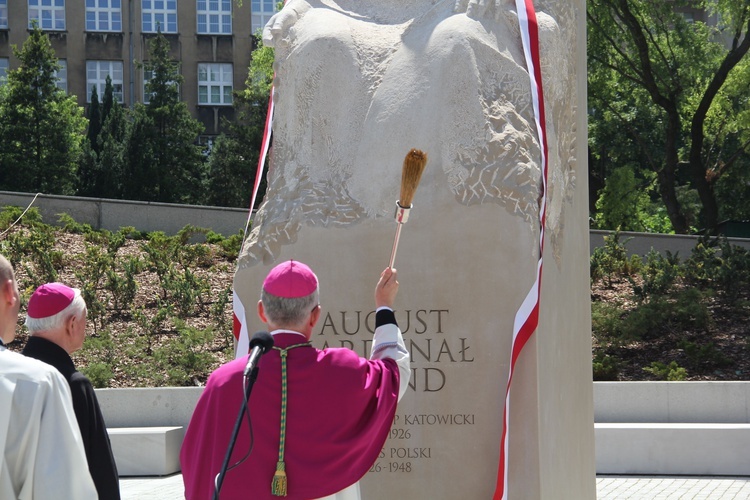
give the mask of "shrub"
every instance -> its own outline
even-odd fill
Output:
[[[206,239],[207,243],[215,244],[219,246],[221,250],[221,254],[224,258],[233,259],[239,255],[243,241],[244,235],[243,231],[241,229],[240,231],[227,238],[225,238],[221,235],[210,230],[206,235]]]
[[[683,350],[691,366],[697,370],[707,370],[724,367],[729,364],[729,359],[720,351],[716,347],[712,342],[702,345],[683,339],[678,343],[678,347]]]
[[[642,301],[646,300],[651,296],[662,296],[668,294],[672,289],[679,275],[679,258],[669,252],[666,252],[666,257],[652,249],[646,256],[646,260],[640,270],[641,282],[637,284],[631,279],[631,283],[635,297]]]
[[[106,280],[104,284],[104,289],[110,292],[114,309],[119,312],[130,309],[135,298],[138,289],[136,279],[136,275],[142,270],[142,263],[139,257],[130,257],[122,263],[122,276],[113,269],[108,269],[106,273]]]
[[[13,206],[5,206],[0,212],[0,231],[5,231],[12,225],[15,223],[28,228],[37,226],[43,224],[42,216],[37,207],[31,207],[24,213],[24,208]]]
[[[72,218],[69,214],[65,213],[58,214],[58,224],[62,226],[62,230],[69,233],[78,234],[86,234],[90,233],[95,232],[91,225],[79,223]]]
[[[114,375],[109,365],[101,362],[95,362],[81,368],[81,372],[88,377],[92,384],[96,388],[108,388]]]
[[[731,305],[742,299],[742,291],[750,287],[750,252],[736,245],[731,245],[724,236],[719,238],[702,238],[693,250],[691,256],[685,264],[684,275],[688,282],[702,289],[714,289],[720,292],[722,297]]]
[[[230,299],[232,296],[232,287],[230,286],[221,293],[212,306],[210,313],[217,330],[223,334],[225,349],[233,346],[232,342],[234,338],[233,333],[233,324],[230,324],[229,319],[225,311]]]
[[[616,338],[621,336],[622,332],[620,327],[621,323],[622,309],[616,305],[607,303],[594,302],[592,305],[592,333],[597,338]]]
[[[659,361],[655,361],[648,367],[644,367],[643,370],[652,374],[659,380],[676,381],[682,381],[686,379],[687,375],[687,369],[680,367],[676,361],[669,362],[669,365]]]
[[[691,329],[705,329],[709,326],[711,318],[709,310],[702,302],[703,295],[698,289],[686,289],[665,297],[659,296],[652,297],[648,302],[642,303],[623,318],[620,328],[621,335],[628,339],[653,339],[668,331]]]
[[[98,334],[86,336],[82,350],[82,351],[87,354],[102,360],[108,364],[114,364],[116,361],[116,352],[117,348],[113,340],[111,333],[108,329],[104,329]]]
[[[593,369],[593,381],[618,381],[619,371],[620,373],[619,362],[616,357],[601,353],[597,353],[594,357],[592,365]]]
[[[634,255],[629,258],[624,243],[626,242],[620,242],[620,233],[617,231],[604,237],[604,247],[598,247],[594,250],[590,259],[590,276],[592,283],[601,280],[606,280],[607,285],[611,287],[613,277],[618,276],[628,276],[638,271],[641,266],[641,260],[639,256]]]
[[[163,346],[154,351],[154,361],[160,368],[159,372],[166,373],[165,383],[174,386],[197,385],[197,382],[204,382],[203,377],[210,369],[214,359],[210,352],[206,352],[205,348],[213,339],[213,332],[212,328],[202,329],[189,326],[179,320],[173,320],[177,336]]]

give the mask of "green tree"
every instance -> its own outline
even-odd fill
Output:
[[[168,41],[160,33],[149,42],[149,61],[143,64],[144,70],[152,76],[146,86],[146,91],[149,95],[149,105],[136,105],[126,141],[125,156],[127,160],[125,176],[125,196],[132,199],[184,203],[198,203],[203,197],[202,187],[205,175],[205,160],[202,147],[197,144],[197,139],[203,128],[199,121],[192,118],[185,103],[179,100],[179,87],[182,82],[178,64],[170,59]]]
[[[221,134],[214,142],[209,159],[206,203],[210,205],[244,207],[248,206],[256,173],[267,113],[267,106],[273,79],[273,69],[274,53],[273,48],[264,46],[260,33],[256,34],[256,48],[252,53],[245,89],[234,95],[235,121],[225,124],[226,132]],[[262,199],[265,183],[262,181],[258,199]]]
[[[56,71],[60,68],[48,37],[35,25],[21,49],[13,47],[14,55],[20,60],[20,67],[7,73],[7,84],[0,89],[0,189],[61,194],[74,194],[78,162],[82,152],[82,144],[85,138],[86,120],[74,96],[69,96],[56,85]]]
[[[108,112],[104,118],[101,131],[98,138],[100,149],[98,159],[97,196],[108,198],[123,198],[124,177],[126,170],[126,147],[128,120],[126,109],[118,103],[113,101],[111,80],[108,75],[106,82],[105,95],[109,95],[110,106]]]
[[[114,95],[111,77],[107,74],[103,100],[100,106],[96,86],[92,90],[91,103],[89,109],[89,128],[87,136],[88,140],[84,142],[84,148],[79,170],[79,184],[78,195],[85,196],[111,198],[122,198],[122,191],[125,157],[125,144],[127,125],[127,117],[122,105],[114,101]]]
[[[83,143],[83,148],[78,173],[78,185],[77,194],[81,196],[96,196],[96,177],[98,168],[99,146],[98,139],[101,128],[101,117],[100,106],[96,86],[93,86],[91,94],[91,101],[89,106],[87,138]]]
[[[658,193],[675,233],[688,233],[694,225],[713,231],[722,215],[720,203],[736,204],[734,200],[717,198],[716,188],[720,179],[735,169],[746,170],[749,164],[750,126],[747,103],[750,96],[750,63],[746,57],[750,44],[750,2],[726,0],[590,0],[587,5],[588,31],[590,137],[592,172],[601,178],[609,174],[612,168],[630,165],[638,172],[645,169],[655,172]],[[692,22],[681,15],[688,8],[704,9],[720,18],[719,27],[711,27],[702,22]],[[694,191],[699,201],[700,219],[696,219],[689,195],[686,191]]]
[[[111,81],[111,77],[108,73],[105,80],[105,89],[101,104],[101,123],[103,124],[106,120],[114,105],[120,103],[115,103],[114,92],[114,88]]]
[[[244,143],[232,131],[243,126],[235,121],[227,126],[231,129],[226,133],[221,133],[213,142],[208,160],[208,173],[205,204],[216,206],[237,207],[247,208],[250,201],[251,189],[253,182],[250,174],[256,170],[257,158],[257,145]]]
[[[91,100],[89,108],[88,118],[89,122],[88,126],[87,137],[93,150],[98,153],[99,151],[98,138],[101,130],[102,118],[97,90],[96,86],[94,85],[91,92]]]
[[[598,229],[617,228],[623,231],[643,231],[642,216],[645,208],[649,203],[648,192],[639,186],[632,167],[627,166],[616,169],[607,177],[604,188],[596,203],[596,211],[595,224]]]

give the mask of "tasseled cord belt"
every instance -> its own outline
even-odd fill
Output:
[[[296,344],[286,348],[272,347],[280,352],[281,362],[281,384],[282,388],[281,403],[280,434],[279,450],[277,466],[272,482],[271,491],[274,496],[287,496],[287,475],[285,469],[284,455],[285,445],[286,425],[288,394],[287,389],[287,361],[288,351],[294,348],[311,346],[311,341],[306,343]]]

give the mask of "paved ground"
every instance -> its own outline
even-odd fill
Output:
[[[631,476],[597,476],[597,500],[743,500],[750,499],[750,477],[719,477]],[[184,499],[181,474],[160,478],[134,478],[120,479],[122,500],[175,500]]]
[[[727,477],[641,476],[597,476],[597,499],[602,500],[627,500],[632,499],[655,500],[719,500],[745,500],[750,499],[750,477],[733,478]]]

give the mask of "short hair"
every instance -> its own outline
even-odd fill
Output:
[[[281,297],[271,294],[264,290],[261,291],[261,300],[265,314],[270,323],[278,326],[287,327],[299,326],[306,320],[312,309],[319,304],[319,286],[312,294],[297,298],[287,298]]]
[[[72,302],[65,308],[61,311],[51,316],[43,318],[30,318],[27,313],[25,324],[30,334],[37,332],[53,330],[63,326],[66,320],[72,316],[79,318],[85,314],[86,310],[86,304],[78,289],[74,289],[75,296]]]

